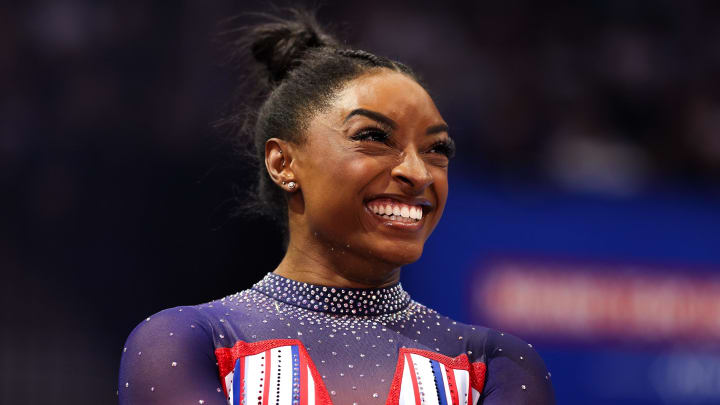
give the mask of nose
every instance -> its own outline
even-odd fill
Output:
[[[412,195],[420,195],[433,181],[432,176],[418,152],[414,150],[403,152],[400,162],[391,170],[391,176],[399,182],[405,193]]]

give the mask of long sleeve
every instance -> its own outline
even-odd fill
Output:
[[[154,315],[141,322],[131,333],[123,350],[119,376],[119,405],[180,404],[196,404],[219,405],[228,403],[220,386],[214,350],[212,327],[197,309],[190,307],[179,307],[165,310]]]
[[[487,366],[487,379],[482,396],[482,405],[495,405],[506,404],[521,405],[526,404],[538,405],[555,404],[554,393],[549,374],[543,361],[531,345],[511,335],[490,330],[488,336],[486,344]]]

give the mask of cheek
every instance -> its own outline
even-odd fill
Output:
[[[317,192],[321,192],[325,191],[327,194],[336,195],[338,190],[344,190],[352,194],[346,197],[357,197],[360,201],[363,197],[362,192],[379,174],[383,172],[382,166],[377,160],[362,156],[353,156],[349,154],[343,157],[337,158],[327,158],[323,160],[323,164],[315,166],[313,170],[311,182]]]
[[[378,176],[383,172],[382,165],[374,159],[362,156],[358,157],[345,155],[344,157],[323,159],[322,163],[314,166],[308,180],[308,185],[304,188],[305,194],[306,212],[309,220],[318,225],[327,226],[339,230],[348,227],[357,227],[363,209],[363,199],[367,193],[367,187],[377,180]]]
[[[357,185],[366,186],[380,174],[384,172],[384,167],[382,160],[364,156],[359,156],[355,158],[346,160],[343,164],[342,170],[347,176],[348,180],[355,180]]]
[[[443,213],[445,205],[447,200],[448,194],[449,189],[448,182],[447,170],[437,168],[432,172],[434,181],[433,186],[434,193],[436,194],[437,204],[436,214],[434,220],[435,224],[433,227],[438,223]]]
[[[436,176],[434,174],[436,194],[437,192],[438,204],[444,208],[445,203],[447,199],[449,187],[448,184],[447,170],[441,170]]]

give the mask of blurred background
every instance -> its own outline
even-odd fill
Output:
[[[479,323],[517,334],[537,347],[549,368],[560,404],[720,404],[720,3],[712,1],[537,1],[393,2],[369,0],[325,5],[318,15],[352,45],[408,63],[425,78],[460,150],[450,169],[451,191],[444,219],[427,245],[423,259],[404,270],[403,284],[417,300],[463,322]],[[33,404],[48,401],[79,404],[115,403],[120,353],[126,336],[140,320],[166,307],[205,302],[246,288],[275,267],[282,255],[279,231],[265,220],[233,219],[234,198],[255,176],[211,124],[220,118],[238,84],[213,40],[220,20],[245,11],[267,11],[265,3],[222,0],[166,2],[59,0],[0,4],[0,253],[2,316],[0,331],[0,402]]]

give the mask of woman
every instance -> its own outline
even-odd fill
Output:
[[[485,328],[458,323],[412,300],[399,284],[400,268],[419,259],[426,241],[442,215],[448,192],[447,167],[455,149],[446,124],[424,87],[405,65],[362,51],[339,48],[337,42],[323,32],[310,14],[296,12],[291,20],[275,20],[249,30],[251,54],[266,68],[270,88],[255,120],[254,135],[258,158],[263,162],[257,196],[260,202],[271,209],[288,232],[287,252],[277,268],[248,290],[202,305],[172,308],[147,318],[132,332],[123,351],[119,390],[120,404],[383,404],[546,404],[554,402],[549,373],[532,347],[517,338]]]

